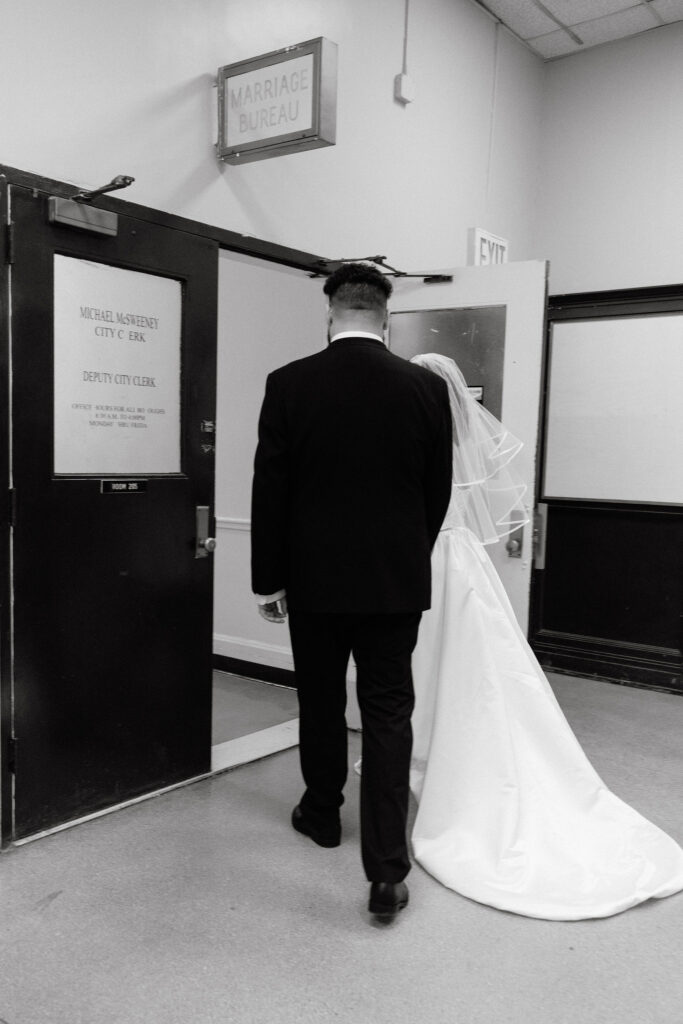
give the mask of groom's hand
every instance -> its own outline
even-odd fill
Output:
[[[261,616],[268,621],[276,623],[285,623],[287,616],[287,605],[286,598],[284,597],[274,601],[258,605],[258,610]]]

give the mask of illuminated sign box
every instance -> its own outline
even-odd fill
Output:
[[[479,228],[471,228],[468,233],[468,265],[483,266],[508,263],[509,241]]]
[[[284,49],[222,67],[218,71],[218,157],[225,162],[237,164],[335,144],[336,126],[337,46],[322,36]]]

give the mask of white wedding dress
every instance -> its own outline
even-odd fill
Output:
[[[537,918],[567,920],[611,916],[652,897],[665,897],[683,889],[683,851],[675,841],[611,792],[586,758],[519,626],[502,585],[481,541],[462,522],[464,491],[454,488],[451,506],[434,549],[432,609],[423,615],[413,665],[416,699],[411,786],[419,805],[412,835],[414,857],[436,879],[462,895],[497,908]]]

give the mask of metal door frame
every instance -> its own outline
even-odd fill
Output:
[[[10,382],[10,349],[11,313],[9,296],[10,272],[10,235],[8,211],[9,199],[9,183],[6,176],[0,174],[0,328],[0,488],[2,492],[3,510],[0,516],[0,846],[8,842],[12,831],[13,775],[10,762],[11,731],[12,626],[11,607],[11,532],[12,511],[10,504],[11,395]]]

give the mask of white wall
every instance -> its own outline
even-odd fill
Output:
[[[124,195],[130,201],[328,257],[358,257],[380,253],[401,270],[421,270],[466,264],[468,228],[478,226],[509,239],[511,261],[550,259],[552,292],[658,284],[681,279],[682,152],[680,107],[683,66],[683,26],[673,26],[546,65],[469,0],[411,0],[407,67],[416,87],[416,100],[406,108],[393,100],[393,80],[402,63],[405,0],[24,0],[3,3],[0,73],[0,162],[85,187],[97,187],[121,172],[137,178]],[[244,282],[243,271],[222,261],[218,412],[218,487],[219,545],[216,555],[216,651],[253,661],[265,650],[269,663],[289,666],[288,639],[259,619],[248,596],[248,533],[238,521],[248,519],[247,495],[258,408],[267,370],[320,345],[323,307],[318,284],[303,277],[294,282],[296,323],[283,324],[277,273],[260,268],[261,296],[272,296],[272,305],[241,306],[232,301]],[[219,164],[215,158],[216,90],[212,87],[217,67],[321,35],[339,44],[337,145],[238,167]]]
[[[267,374],[276,367],[320,349],[325,343],[325,305],[321,279],[255,260],[223,253],[220,257],[218,363],[216,490],[217,544],[215,555],[214,652],[222,656],[292,669],[291,647],[286,627],[268,623],[259,616],[251,593],[249,528],[251,485],[259,413]]]
[[[546,99],[543,117],[541,179],[536,255],[550,258],[550,292],[558,293],[667,284],[683,280],[683,140],[681,106],[683,99],[683,24],[677,24],[546,64]]]
[[[393,99],[393,82],[403,60],[404,0],[143,0],[58,0],[24,0],[3,5],[0,74],[0,162],[83,187],[97,187],[121,172],[136,177],[124,195],[127,200],[328,257],[358,257],[380,253],[401,270],[426,270],[466,263],[468,228],[478,226],[509,239],[511,260],[533,258],[532,223],[537,198],[543,63],[469,0],[411,0],[407,67],[416,87],[416,100],[406,108]],[[320,282],[288,278],[289,298],[282,301],[283,272],[251,267],[222,260],[219,343],[216,598],[216,651],[287,666],[288,640],[259,619],[249,597],[248,535],[245,525],[258,410],[267,371],[320,345],[324,329]],[[217,67],[321,35],[339,44],[337,145],[233,168],[216,161],[216,90],[212,87]]]
[[[411,0],[407,67],[418,91],[415,102],[404,108],[393,100],[393,76],[402,69],[404,0],[143,0],[25,0],[3,3],[0,73],[0,162],[93,188],[121,172],[137,178],[125,196],[132,201],[330,257],[381,253],[403,269],[465,264],[467,227],[478,225],[511,240],[510,259],[550,259],[552,292],[663,284],[681,280],[683,257],[679,226],[683,212],[683,134],[680,130],[680,103],[683,92],[683,25],[676,24],[545,64],[468,0]],[[322,34],[339,44],[338,143],[334,146],[234,168],[215,160],[216,91],[211,87],[217,67]]]
[[[531,224],[536,195],[543,64],[469,0],[411,0],[408,66],[417,90],[417,100],[406,108],[393,100],[393,80],[403,61],[404,0],[202,0],[193,4],[185,0],[58,0],[26,0],[2,5],[3,58],[0,64],[0,162],[92,188],[122,172],[136,177],[125,199],[329,257],[382,254],[402,269],[464,264],[468,226],[478,225],[511,240],[511,259],[532,258]],[[338,145],[237,167],[217,163],[213,148],[216,138],[216,91],[211,85],[219,66],[321,35],[339,44]]]

